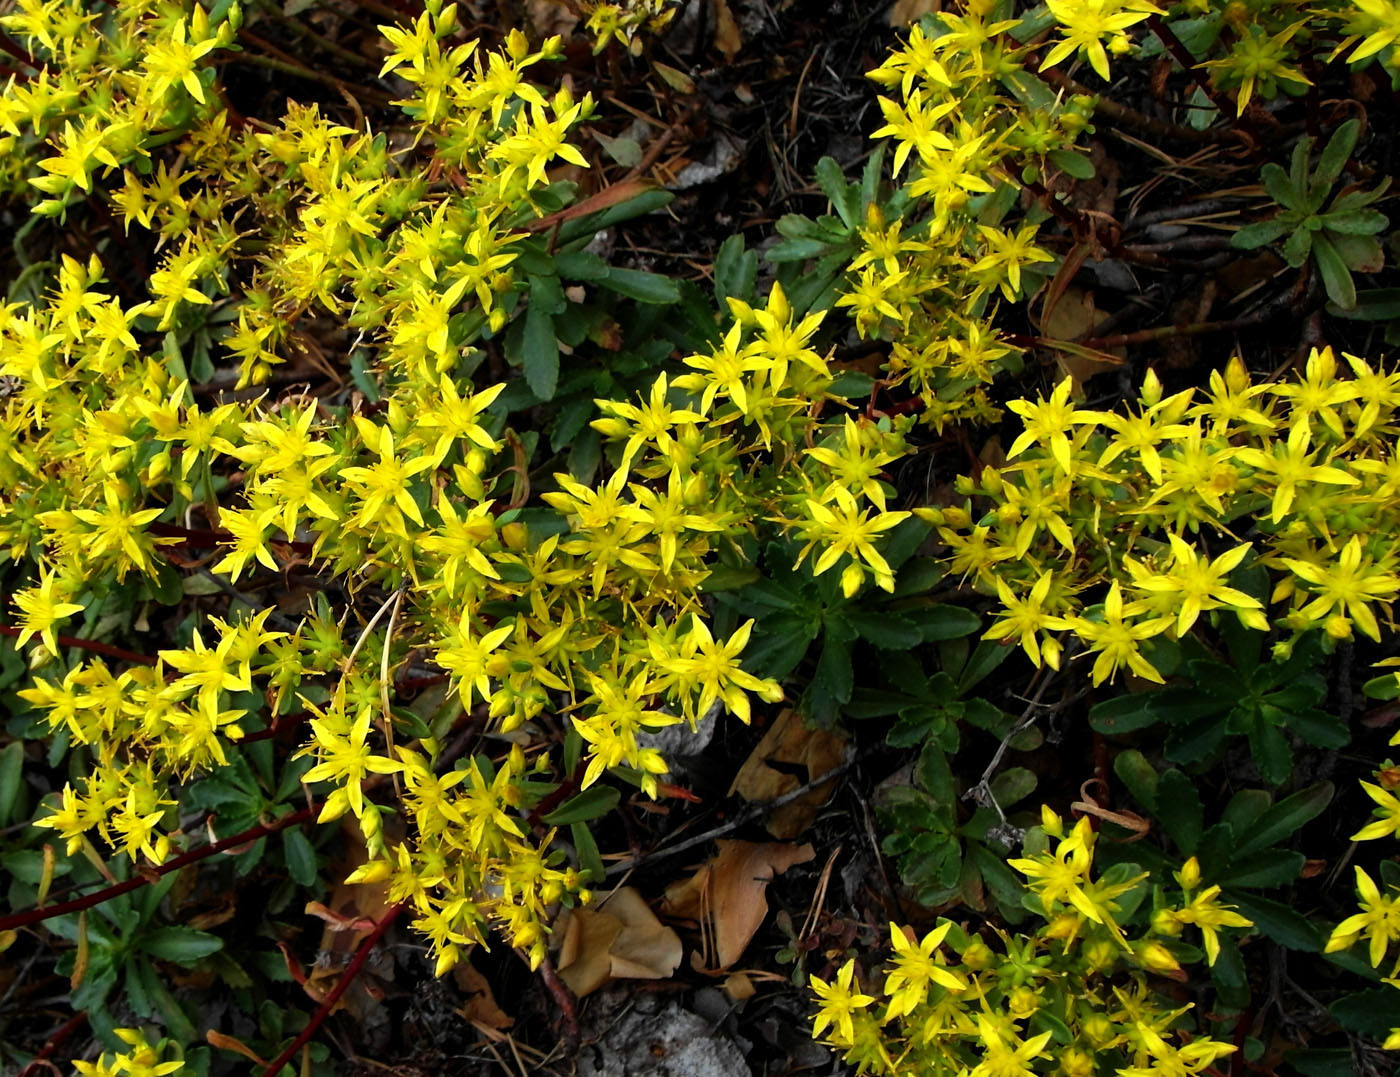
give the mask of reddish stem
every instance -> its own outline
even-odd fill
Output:
[[[538,969],[540,977],[559,1009],[564,1027],[564,1033],[567,1044],[575,1049],[582,1038],[576,1007],[576,997],[559,976],[551,960],[546,955]]]
[[[141,665],[154,666],[158,660],[154,658],[97,641],[59,634],[56,638],[59,646],[70,646]],[[0,635],[18,638],[22,630],[16,627],[0,625]]]
[[[90,894],[55,905],[34,908],[0,919],[0,932],[19,929],[55,917],[84,910],[126,893],[142,888],[162,876],[203,860],[218,853],[231,849],[312,819],[319,813],[320,805],[315,805],[283,817],[268,824],[261,824],[228,838],[194,849],[160,865],[152,867],[141,867],[133,877]]]
[[[1086,230],[1085,218],[1082,214],[1064,204],[1039,181],[1022,181],[1022,186],[1040,201],[1042,205],[1069,227],[1073,235],[1078,238],[1084,235]]]
[[[38,60],[15,42],[6,34],[0,32],[0,50],[6,53],[21,63],[37,70],[47,71],[51,69],[49,64]]]
[[[275,1077],[279,1072],[311,1038],[328,1016],[336,1003],[357,977],[372,950],[388,928],[406,907],[406,903],[399,903],[389,908],[370,934],[363,941],[343,973],[321,1003],[301,1033],[263,1070],[263,1077]]]
[[[45,1063],[52,1066],[48,1061],[60,1045],[74,1032],[87,1022],[87,1014],[79,1011],[54,1032],[31,1062],[19,1073],[18,1077],[33,1077]]]
[[[1168,24],[1158,14],[1149,14],[1147,20],[1147,26],[1158,38],[1179,66],[1212,103],[1224,118],[1228,119],[1235,103],[1210,84],[1209,79],[1201,71],[1195,58]]]

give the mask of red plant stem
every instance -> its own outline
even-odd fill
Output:
[[[6,53],[24,65],[39,70],[45,71],[50,70],[49,64],[38,60],[15,42],[6,34],[0,32],[0,50]]]
[[[216,854],[313,819],[319,813],[320,805],[314,805],[266,824],[261,824],[228,838],[194,849],[160,865],[142,869],[135,876],[90,894],[55,905],[38,907],[0,919],[0,932],[19,929],[54,917],[84,910],[126,893],[142,888],[162,876],[203,860]]]
[[[31,1062],[19,1073],[18,1077],[32,1077],[51,1057],[60,1045],[87,1021],[87,1013],[78,1012],[55,1031]]]
[[[1158,14],[1150,14],[1147,19],[1147,26],[1159,39],[1178,65],[1182,67],[1186,74],[1203,92],[1224,118],[1228,119],[1235,103],[1212,86],[1208,78],[1201,71],[1196,60],[1168,24]]]
[[[558,1006],[564,1027],[564,1035],[568,1046],[576,1049],[581,1037],[581,1031],[577,1014],[576,999],[573,993],[558,975],[551,960],[546,956],[542,961],[538,970],[540,978]]]
[[[1050,191],[1037,181],[1023,181],[1022,186],[1040,201],[1042,205],[1069,227],[1073,235],[1077,238],[1084,234],[1086,226],[1084,215],[1065,205]]]
[[[70,646],[141,665],[154,666],[158,660],[154,658],[97,641],[59,634],[56,638],[59,646]],[[0,625],[0,635],[18,637],[22,630],[16,627]]]
[[[343,973],[321,1003],[301,1033],[263,1070],[263,1077],[275,1077],[279,1072],[311,1038],[329,1015],[335,1004],[357,977],[369,955],[385,932],[406,907],[406,903],[401,902],[390,907],[372,931],[363,941]]]

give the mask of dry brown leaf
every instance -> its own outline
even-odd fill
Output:
[[[207,1042],[216,1049],[229,1050],[247,1058],[259,1067],[265,1067],[269,1064],[254,1051],[238,1038],[224,1034],[213,1029],[208,1029],[205,1034]]]
[[[725,969],[737,961],[767,915],[766,887],[773,878],[793,865],[811,860],[816,855],[811,844],[763,843],[718,839],[718,854],[689,878],[668,888],[662,910],[667,915],[699,922],[706,942],[706,956],[717,970]]]
[[[715,26],[713,42],[716,48],[725,55],[727,60],[732,60],[742,46],[742,35],[726,0],[714,0]]]
[[[303,988],[312,999],[319,1001],[324,998],[360,946],[392,906],[386,882],[364,884],[337,883],[326,903],[308,902],[304,911],[326,922],[315,964],[308,972]],[[362,833],[350,815],[342,820],[345,856],[336,866],[343,878],[368,861],[368,856]],[[359,1020],[377,1004],[376,989],[368,977],[362,975],[337,1002],[332,1012],[347,1008]]]
[[[452,968],[454,982],[467,998],[465,1003],[457,1012],[484,1033],[485,1029],[499,1030],[513,1026],[513,1019],[499,1008],[488,980],[469,962],[460,962]]]
[[[606,896],[597,908],[572,909],[563,926],[563,938],[557,963],[559,976],[577,996],[582,997],[615,979],[668,979],[680,964],[683,946],[675,931],[661,923],[638,892],[630,887],[623,887]]]
[[[519,227],[528,232],[547,232],[564,222],[594,213],[629,200],[655,188],[655,184],[641,179],[625,179],[552,214],[525,222]]]
[[[1106,352],[1074,343],[1092,332],[1093,326],[1102,318],[1102,312],[1096,308],[1093,292],[1071,285],[1064,290],[1043,324],[1043,344],[1051,350],[1064,375],[1072,379],[1074,398],[1082,398],[1082,384],[1097,374],[1116,369],[1123,364],[1124,348]]]
[[[722,984],[722,989],[729,998],[734,1001],[743,1001],[751,997],[756,993],[756,989],[749,975],[743,972],[734,972],[729,975]]]
[[[920,19],[923,15],[935,12],[939,7],[938,0],[897,0],[892,6],[888,16],[888,24],[892,27],[898,28],[908,26]]]
[[[526,11],[532,24],[542,38],[558,35],[568,39],[581,19],[565,0],[526,0]]]
[[[784,709],[737,773],[729,791],[752,803],[762,803],[774,800],[830,772],[844,760],[847,741],[843,735],[833,731],[808,729],[794,709]],[[810,826],[820,808],[830,797],[832,785],[817,788],[771,812],[765,826],[774,837],[785,840],[795,838]],[[773,763],[806,767],[806,781],[774,767]]]

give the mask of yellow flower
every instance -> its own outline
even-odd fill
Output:
[[[72,1064],[78,1073],[87,1077],[161,1077],[179,1072],[185,1068],[185,1061],[178,1059],[166,1062],[159,1061],[166,1041],[151,1045],[142,1030],[125,1028],[114,1030],[116,1036],[133,1049],[124,1052],[102,1053],[95,1062],[73,1060]]]
[[[1157,574],[1129,557],[1122,559],[1139,590],[1173,597],[1179,601],[1176,627],[1178,635],[1185,635],[1203,611],[1228,607],[1235,611],[1243,624],[1260,631],[1268,631],[1268,621],[1260,611],[1263,607],[1257,599],[1228,585],[1226,579],[1248,553],[1252,544],[1246,543],[1211,560],[1199,554],[1177,534],[1168,534],[1174,564],[1168,572]]]
[[[1045,70],[1056,65],[1076,51],[1087,57],[1095,72],[1106,81],[1110,79],[1108,57],[1103,44],[1106,39],[1110,50],[1119,53],[1126,51],[1130,44],[1124,31],[1153,14],[1161,14],[1161,9],[1143,0],[1048,0],[1047,6],[1059,23],[1062,37],[1045,57],[1040,69]]]
[[[1077,410],[1069,400],[1072,383],[1071,379],[1065,378],[1056,387],[1048,400],[1042,398],[1036,403],[1025,400],[1010,401],[1007,407],[1025,420],[1025,429],[1013,442],[1006,455],[1009,459],[1014,458],[1032,446],[1038,444],[1046,448],[1062,472],[1069,474],[1074,471],[1068,433],[1074,426],[1098,422],[1102,418],[1098,412]]]
[[[1382,570],[1369,558],[1363,559],[1361,537],[1353,534],[1331,568],[1292,558],[1282,559],[1291,571],[1311,585],[1317,597],[1301,609],[1300,614],[1315,622],[1321,622],[1336,607],[1353,620],[1364,634],[1379,642],[1380,632],[1376,618],[1367,602],[1388,603],[1400,590],[1400,577]]]
[[[78,613],[84,609],[83,605],[74,602],[64,601],[65,595],[55,590],[58,585],[57,575],[52,572],[45,573],[41,570],[39,586],[16,591],[14,601],[22,613],[16,646],[23,647],[33,636],[38,635],[49,653],[57,657],[58,647],[53,625],[59,620]]]
[[[1014,1031],[985,1015],[979,1015],[977,1019],[978,1035],[983,1047],[982,1057],[977,1066],[970,1071],[967,1077],[1033,1077],[1035,1071],[1032,1067],[1033,1061],[1046,1055],[1045,1048],[1053,1035],[1048,1031],[1023,1041]]]
[[[1400,937],[1400,901],[1391,896],[1381,894],[1375,883],[1360,867],[1356,867],[1356,882],[1361,911],[1338,924],[1325,947],[1327,953],[1347,949],[1364,935],[1369,941],[1369,962],[1374,967],[1380,964],[1391,941]]]
[[[325,711],[304,700],[309,711],[316,716],[310,722],[313,735],[312,744],[299,751],[299,756],[316,752],[320,761],[302,776],[302,782],[308,784],[320,781],[334,781],[341,787],[336,792],[342,795],[329,797],[318,821],[334,818],[345,804],[360,818],[366,808],[360,785],[370,773],[394,773],[404,770],[404,763],[374,754],[367,742],[372,716],[371,708],[363,707],[352,721],[345,715],[345,691],[343,681]]]
[[[1235,458],[1241,463],[1256,469],[1263,478],[1275,484],[1270,518],[1275,524],[1282,520],[1293,503],[1299,483],[1310,482],[1349,486],[1358,484],[1359,480],[1345,471],[1331,466],[1315,464],[1307,450],[1311,437],[1311,430],[1307,423],[1298,423],[1291,428],[1286,443],[1275,442],[1268,453],[1256,448],[1246,448],[1238,451]]]
[[[828,487],[837,504],[832,509],[811,498],[805,504],[813,523],[806,531],[809,541],[797,559],[799,564],[819,542],[826,546],[814,565],[813,574],[820,575],[829,569],[845,555],[850,555],[852,561],[842,573],[842,588],[847,597],[853,596],[863,579],[861,562],[873,569],[876,585],[891,593],[894,588],[894,577],[889,565],[876,549],[872,540],[876,535],[897,525],[910,515],[908,511],[885,512],[870,516],[858,507],[852,494],[841,486]]]
[[[196,69],[197,61],[220,45],[219,35],[209,35],[208,14],[196,3],[190,23],[180,18],[168,40],[157,40],[148,46],[144,62],[146,78],[142,84],[157,103],[162,102],[169,89],[178,83],[200,104],[206,104],[205,92]]]
[[[1143,602],[1124,604],[1119,583],[1115,580],[1103,605],[1101,622],[1082,617],[1069,618],[1070,625],[1079,637],[1089,644],[1091,652],[1100,652],[1091,675],[1095,685],[1113,677],[1120,666],[1126,665],[1134,674],[1162,684],[1164,679],[1139,651],[1138,643],[1161,633],[1171,625],[1171,618],[1157,618],[1135,622],[1131,619],[1147,610]]]
[[[995,580],[998,595],[1007,612],[984,634],[983,639],[1009,640],[1019,635],[1019,641],[1026,654],[1037,666],[1041,664],[1042,652],[1046,665],[1053,669],[1059,669],[1060,644],[1052,638],[1041,639],[1039,633],[1067,628],[1069,623],[1061,617],[1048,613],[1044,607],[1053,584],[1053,572],[1046,571],[1037,581],[1026,598],[1019,598],[999,575]]]
[[[910,939],[899,926],[891,921],[890,928],[892,944],[896,953],[893,968],[887,976],[883,990],[889,998],[887,1018],[912,1013],[922,1005],[927,997],[930,986],[935,984],[953,993],[967,990],[967,981],[938,963],[934,954],[950,930],[951,923],[943,923],[928,933],[917,943]]]
[[[1231,908],[1217,901],[1222,889],[1217,885],[1212,885],[1189,899],[1183,908],[1161,910],[1167,923],[1174,926],[1171,933],[1175,934],[1180,929],[1179,925],[1194,925],[1201,930],[1208,964],[1213,966],[1218,957],[1220,949],[1218,929],[1222,927],[1252,927],[1252,922]],[[1176,876],[1187,894],[1201,882],[1198,859],[1191,857]]]
[[[854,959],[850,959],[842,967],[833,981],[829,983],[815,976],[810,979],[811,988],[821,1001],[817,1014],[813,1018],[812,1038],[820,1036],[830,1025],[833,1031],[826,1038],[837,1046],[851,1046],[854,1041],[853,1014],[875,1003],[876,997],[862,993],[852,985],[855,968]]]
[[[1378,817],[1348,839],[1354,841],[1372,840],[1390,835],[1400,834],[1400,799],[1375,784],[1362,781],[1360,785],[1376,804],[1375,813]]]

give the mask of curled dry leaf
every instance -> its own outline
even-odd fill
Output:
[[[575,995],[582,997],[616,979],[664,979],[671,976],[681,961],[683,946],[675,931],[661,923],[638,892],[630,887],[623,887],[603,897],[596,908],[571,909],[561,927],[563,939],[557,963],[559,976]]]
[[[773,878],[793,865],[811,860],[815,854],[811,844],[763,843],[719,839],[719,852],[690,878],[667,888],[662,910],[665,915],[698,922],[704,941],[704,958],[716,970],[726,969],[737,961],[767,914],[766,888]]]
[[[453,981],[466,997],[465,1004],[456,1011],[490,1039],[495,1039],[500,1030],[513,1026],[513,1018],[504,1012],[498,1004],[488,980],[469,962],[461,962],[452,968]]]
[[[325,922],[315,965],[307,973],[302,987],[311,998],[319,1002],[325,997],[359,948],[393,904],[388,895],[388,882],[353,884],[340,882],[333,889],[326,902],[309,901],[303,911]],[[367,1016],[378,1004],[378,992],[368,976],[361,975],[335,1005],[332,1011],[349,1010],[358,1020]],[[343,878],[368,861],[368,855],[360,829],[349,822],[346,816],[341,827],[345,842],[345,857],[334,865],[333,872]],[[376,954],[366,966],[366,973],[381,973],[383,961],[393,959]]]
[[[844,760],[847,741],[843,735],[833,731],[808,729],[794,709],[784,709],[737,773],[729,792],[753,803],[772,801],[831,771]],[[821,806],[829,799],[833,785],[828,783],[772,811],[764,825],[774,837],[785,840],[795,838],[810,826]],[[805,767],[807,774],[806,782],[791,773],[775,768],[773,763]]]
[[[888,23],[891,27],[900,28],[906,27],[919,20],[926,14],[932,13],[938,9],[939,5],[935,0],[896,0],[888,13]]]
[[[541,38],[559,35],[567,39],[581,21],[579,16],[565,0],[526,0],[525,8],[531,23]]]
[[[724,54],[727,60],[732,60],[742,46],[742,34],[726,0],[714,0],[714,9],[715,25],[713,42],[715,47]]]
[[[753,981],[746,972],[733,972],[724,981],[722,987],[726,995],[734,1001],[743,1001],[753,996],[756,991]]]
[[[208,1029],[205,1034],[206,1040],[209,1044],[217,1049],[232,1051],[247,1058],[258,1066],[266,1067],[267,1062],[241,1040],[233,1036],[225,1034],[213,1029]]]

